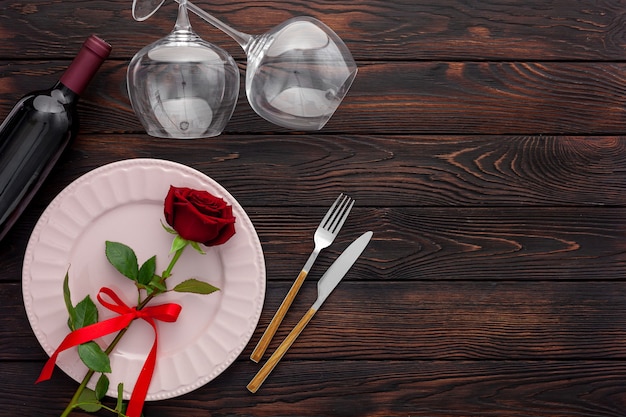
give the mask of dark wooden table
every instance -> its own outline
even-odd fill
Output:
[[[115,49],[79,103],[82,123],[78,138],[0,248],[0,416],[58,416],[78,385],[59,371],[51,383],[32,385],[47,357],[31,331],[22,303],[21,270],[27,240],[41,212],[67,184],[90,170],[117,160],[144,157],[169,159],[197,169],[221,183],[241,203],[255,225],[264,250],[268,280],[264,309],[255,335],[238,360],[210,384],[178,398],[146,404],[145,416],[625,416],[626,408],[626,1],[467,0],[263,1],[198,0],[198,4],[247,33],[260,33],[294,15],[312,15],[328,23],[346,41],[361,69],[347,98],[324,129],[314,133],[291,132],[262,120],[249,107],[242,88],[237,109],[223,135],[212,139],[181,141],[152,138],[145,134],[130,106],[124,81],[129,60],[140,48],[171,31],[176,9],[170,2],[146,23],[132,21],[129,0],[4,0],[0,14],[0,112],[3,118],[22,93],[52,85],[87,36],[94,32],[111,43]],[[340,191],[352,195],[358,202],[335,245],[323,252],[278,335],[281,340],[315,298],[314,281],[351,240],[369,228],[375,236],[365,253],[255,396],[244,388],[259,367],[247,358],[311,250],[313,232],[327,207]],[[238,45],[194,16],[191,23],[202,37],[229,50],[244,70],[245,59]]]

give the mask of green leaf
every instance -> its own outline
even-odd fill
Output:
[[[110,263],[123,275],[135,281],[137,281],[139,271],[137,259],[135,252],[129,247],[121,243],[106,241],[106,256]]]
[[[178,233],[174,229],[164,224],[162,220],[161,219],[161,224],[164,230],[169,233],[172,234],[176,235]]]
[[[177,235],[172,242],[170,253],[174,253],[188,245],[190,242],[186,240],[178,235]]]
[[[111,372],[110,361],[108,357],[96,342],[91,341],[78,346],[78,353],[80,358],[87,367],[92,370],[98,372],[107,373]]]
[[[76,329],[74,322],[75,314],[75,310],[71,302],[71,296],[69,286],[69,271],[67,271],[64,278],[63,287],[63,293],[65,305],[68,312],[68,326],[72,331]]]
[[[153,256],[144,263],[139,270],[137,281],[143,285],[148,285],[152,280],[155,274],[156,266],[156,256]]]
[[[105,396],[108,390],[109,386],[109,381],[108,377],[104,374],[101,374],[101,375],[97,382],[95,389],[95,395],[98,400],[102,400]]]
[[[77,304],[74,310],[74,315],[72,319],[72,322],[75,329],[78,329],[98,322],[98,312],[97,308],[95,304],[91,299],[88,294],[84,299]]]
[[[205,282],[194,279],[189,279],[182,282],[174,287],[173,290],[177,292],[182,292],[200,294],[210,294],[214,292],[219,291],[219,288]]]
[[[95,393],[92,389],[85,388],[80,394],[77,402],[78,402],[78,407],[87,412],[95,412],[99,411],[102,407],[101,403],[96,397]]]
[[[192,242],[194,241],[190,242],[190,243],[193,249],[194,249],[199,253],[203,255],[204,255],[207,253],[203,251],[198,242]]]

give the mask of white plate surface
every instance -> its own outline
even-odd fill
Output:
[[[264,300],[266,279],[262,249],[253,225],[240,205],[223,187],[202,173],[180,164],[157,159],[133,159],[110,164],[91,171],[73,182],[54,199],[38,221],[28,243],[23,268],[23,296],[27,315],[35,335],[49,356],[69,332],[62,288],[63,279],[69,267],[69,283],[74,305],[89,294],[98,307],[101,321],[116,314],[97,303],[96,296],[102,286],[110,287],[130,306],[136,305],[137,292],[132,282],[118,273],[107,261],[104,250],[106,240],[122,242],[135,250],[140,264],[153,255],[157,255],[157,271],[161,272],[167,267],[172,236],[163,230],[163,203],[170,185],[206,190],[231,204],[236,218],[236,234],[223,245],[207,248],[204,256],[190,248],[186,249],[168,281],[168,287],[191,277],[206,281],[220,288],[219,292],[208,295],[169,293],[158,296],[150,305],[175,302],[183,307],[176,323],[158,322],[159,348],[156,368],[146,400],[159,400],[181,395],[204,385],[219,375],[238,357],[249,341],[259,320]],[[137,319],[112,354],[109,396],[115,397],[117,384],[123,381],[127,400],[154,339],[152,327]],[[87,370],[80,360],[75,348],[60,354],[57,363],[62,370],[77,381],[81,381]],[[112,334],[96,341],[105,347],[114,339]]]

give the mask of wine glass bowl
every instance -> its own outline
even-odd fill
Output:
[[[256,38],[245,47],[248,58],[246,74],[246,95],[251,106],[258,115],[275,124],[292,129],[320,130],[332,116],[347,93],[357,73],[357,66],[344,42],[324,23],[311,17],[302,16],[287,20],[267,33]]]
[[[238,31],[187,0],[175,0],[181,3],[185,3],[188,9],[209,23],[232,37],[245,51],[247,58],[245,85],[246,96],[252,108],[258,115],[279,126],[299,130],[320,130],[335,112],[347,93],[357,74],[357,66],[348,48],[339,36],[329,27],[317,19],[305,16],[295,17],[280,24],[263,35],[255,36]],[[165,0],[133,0],[133,17],[137,20],[145,20],[159,8]]]
[[[143,48],[132,59],[128,67],[127,76],[128,94],[134,111],[148,134],[157,137],[187,139],[212,137],[220,134],[230,119],[235,107],[239,92],[239,70],[231,56],[224,50],[203,40],[192,31],[187,19],[185,5],[181,2],[176,28],[169,35]]]

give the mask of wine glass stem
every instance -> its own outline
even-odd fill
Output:
[[[235,29],[214,17],[213,16],[194,4],[186,0],[174,0],[180,3],[185,2],[187,9],[215,27],[223,31],[232,38],[246,51],[254,39],[253,35],[246,34]]]
[[[190,31],[191,27],[188,16],[187,9],[187,0],[177,0],[179,4],[178,14],[175,26],[175,31]]]

